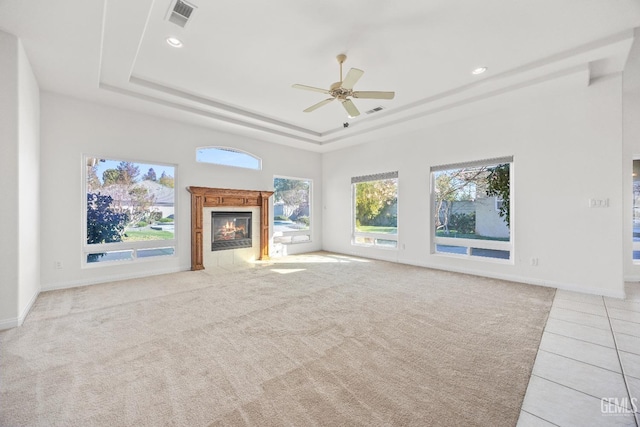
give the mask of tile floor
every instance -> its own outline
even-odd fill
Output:
[[[640,284],[627,284],[627,298],[623,300],[558,290],[543,335],[518,422],[518,427],[541,426],[640,426]]]

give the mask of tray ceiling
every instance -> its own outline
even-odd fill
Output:
[[[0,28],[20,37],[43,89],[183,120],[196,119],[202,124],[262,139],[317,150],[343,146],[346,140],[357,141],[394,132],[395,127],[433,119],[436,115],[506,94],[514,94],[543,81],[587,85],[594,78],[622,70],[640,20],[640,3],[635,0],[517,0],[430,0],[395,2],[367,0],[308,2],[298,0],[221,2],[198,0],[189,1],[195,8],[185,28],[167,20],[177,0],[95,1],[70,0],[63,2],[29,0],[0,2]],[[394,100],[354,99],[362,115],[350,119],[336,101],[308,114],[301,111],[327,97],[323,94],[292,89],[294,83],[326,88],[340,79],[336,54],[346,53],[345,73],[352,67],[365,70],[355,89],[396,91]],[[169,36],[181,39],[183,47],[173,48],[165,41]],[[471,75],[471,71],[480,66],[489,67],[485,74]],[[377,107],[384,109],[373,114],[364,113]]]

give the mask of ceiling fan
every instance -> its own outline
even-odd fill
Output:
[[[292,84],[293,88],[318,92],[332,95],[328,98],[303,110],[305,112],[311,112],[323,106],[336,99],[340,101],[350,117],[357,117],[360,113],[350,98],[373,99],[393,99],[396,92],[372,91],[354,91],[353,87],[365,72],[356,68],[351,68],[343,80],[342,75],[342,65],[346,59],[346,55],[341,54],[336,56],[340,66],[340,81],[332,84],[328,90],[299,84]]]

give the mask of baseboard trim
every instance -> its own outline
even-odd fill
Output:
[[[5,330],[14,328],[20,325],[18,323],[18,318],[12,318],[8,319],[0,320],[0,330]]]
[[[640,275],[633,275],[629,276],[625,276],[624,279],[625,282],[640,282]]]
[[[42,292],[56,290],[73,288],[110,282],[140,278],[173,273],[190,270],[190,267],[185,268],[179,267],[164,269],[151,272],[143,272],[135,274],[123,274],[106,276],[102,276],[98,278],[86,279],[46,284],[42,286]]]
[[[41,291],[39,288],[32,296],[30,300],[20,315],[17,320],[18,324],[18,326],[21,326],[35,303]]]
[[[563,290],[608,297],[624,299],[626,297],[624,290],[619,291],[603,288],[586,288],[577,284],[561,282],[525,277],[514,275],[473,270],[473,269],[444,267],[421,262],[417,263],[408,261],[398,261],[401,263],[446,271],[450,271],[459,273],[491,278],[532,285],[554,288]]]
[[[393,259],[375,256],[372,254],[364,255],[355,251],[349,251],[345,252],[328,250],[329,252],[340,253],[348,255],[385,261],[439,270],[490,278],[532,285],[555,288],[569,291],[623,299],[626,297],[624,290],[619,291],[603,288],[587,288],[571,283],[560,282],[549,280],[545,280],[500,273],[494,273],[464,268],[444,266],[431,264],[420,261]]]
[[[609,289],[597,288],[585,288],[574,284],[556,283],[552,283],[548,286],[551,286],[561,290],[571,291],[581,293],[620,299],[626,299],[626,294],[624,290],[617,292]],[[540,286],[546,286],[548,285],[540,284]]]
[[[32,296],[25,308],[23,309],[21,314],[18,317],[0,320],[0,330],[5,330],[10,329],[21,326],[24,322],[27,316],[31,310],[37,299],[41,291],[39,288]]]

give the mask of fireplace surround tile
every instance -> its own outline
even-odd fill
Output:
[[[260,208],[256,207],[223,207],[219,208],[203,208],[203,247],[203,262],[205,269],[212,267],[222,267],[237,264],[242,264],[259,259],[260,253],[260,247],[259,243],[260,239],[259,231],[260,223]],[[212,233],[211,214],[213,211],[220,212],[252,212],[252,248],[246,248],[212,251],[211,248],[211,237]]]

